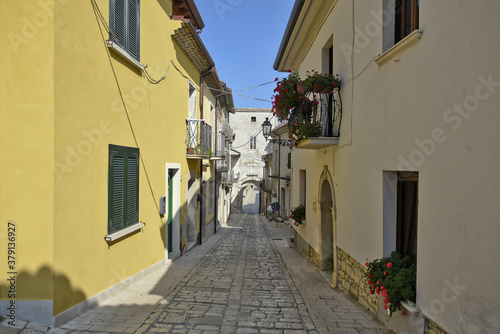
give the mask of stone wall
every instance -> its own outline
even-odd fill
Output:
[[[320,254],[304,240],[300,234],[299,235],[295,229],[294,230],[294,247],[296,251],[315,266],[315,267],[320,268],[321,259],[320,258]]]
[[[376,315],[378,311],[378,302],[377,295],[370,294],[369,285],[365,282],[367,281],[366,274],[366,268],[350,256],[344,251],[338,247],[338,288],[355,298],[361,304]]]
[[[320,255],[313,247],[309,247],[309,260],[316,268],[320,268],[321,266],[321,260]]]
[[[428,334],[447,334],[447,332],[445,331],[436,324],[436,323],[429,319],[427,319],[428,325]]]

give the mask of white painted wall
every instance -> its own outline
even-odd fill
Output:
[[[272,114],[270,109],[255,109],[251,108],[245,109],[241,108],[237,108],[234,114],[230,118],[230,125],[236,135],[235,139],[232,145],[233,149],[239,152],[240,154],[233,169],[235,177],[239,175],[238,181],[234,183],[232,193],[232,202],[238,209],[243,210],[243,195],[242,191],[245,184],[250,181],[254,181],[255,186],[260,182],[263,176],[263,171],[264,163],[261,157],[266,154],[266,148],[269,144],[265,139],[261,132],[262,125],[266,117],[272,118]],[[256,136],[256,144],[255,148],[250,148],[250,136]],[[245,204],[249,209],[250,207],[247,198]],[[260,200],[257,199],[255,204],[258,206]],[[255,116],[255,122],[250,121]]]

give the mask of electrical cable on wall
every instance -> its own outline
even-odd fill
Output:
[[[139,148],[138,141],[131,121],[130,117],[123,95],[113,64],[110,53],[108,49],[106,40],[104,36],[103,31],[99,22],[99,17],[103,17],[98,8],[95,0],[91,0],[98,25],[104,45],[106,52],[117,87],[122,103],[131,131],[136,147]],[[140,159],[146,176],[155,207],[159,213],[159,207],[152,187],[147,169],[145,163],[143,159],[143,154],[139,154]],[[160,217],[161,224],[163,224],[163,222]],[[107,25],[104,26],[107,27]]]

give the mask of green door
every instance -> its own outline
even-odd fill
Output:
[[[167,204],[168,208],[167,226],[168,230],[168,251],[169,253],[173,251],[172,248],[172,235],[173,213],[172,215],[173,207],[173,183],[174,171],[170,170],[169,169],[168,176],[168,200]]]

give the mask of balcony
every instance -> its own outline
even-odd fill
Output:
[[[190,119],[186,119],[187,131],[187,143],[186,154],[188,159],[206,159],[211,158],[213,154],[212,149],[212,130],[210,125],[206,124],[205,120]]]
[[[217,173],[218,172],[228,172],[229,170],[229,155],[228,155],[221,157],[221,159],[217,160],[215,165]]]
[[[221,183],[224,185],[229,186],[233,184],[234,180],[234,174],[232,170],[227,172],[222,172],[221,175]]]
[[[342,107],[339,89],[334,89],[332,93],[309,93],[301,104],[295,107],[290,116],[288,123],[292,140],[296,140],[294,146],[300,149],[318,149],[338,145],[339,141],[342,113]]]

